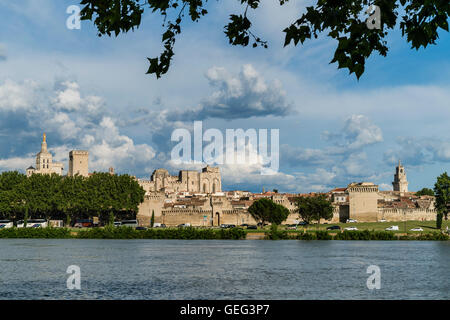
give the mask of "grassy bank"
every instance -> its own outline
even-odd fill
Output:
[[[241,229],[223,229],[217,230],[211,229],[179,228],[138,230],[128,227],[106,227],[104,228],[94,228],[75,231],[65,228],[12,228],[0,230],[0,238],[29,238],[52,239],[143,239],[185,239],[189,240],[200,239],[210,240],[214,239],[229,240],[234,240],[245,239],[246,235],[245,231]]]
[[[20,238],[24,239],[28,238],[41,239],[169,239],[192,240],[235,240],[246,239],[247,231],[238,228],[228,229],[209,229],[187,228],[177,228],[138,230],[128,227],[106,227],[102,228],[85,229],[74,231],[73,229],[61,228],[13,228],[0,230],[0,238]],[[266,239],[275,240],[388,240],[449,240],[449,236],[437,231],[409,234],[386,231],[365,230],[361,231],[348,231],[340,232],[320,230],[298,231],[284,230],[280,228],[276,230],[265,230],[264,234]]]
[[[407,233],[412,235],[422,233],[427,233],[440,232],[436,227],[436,221],[406,221],[406,229],[405,226],[405,222],[401,221],[397,222],[371,222],[349,223],[341,223],[315,224],[304,226],[299,225],[297,230],[287,230],[285,226],[278,227],[282,230],[286,230],[290,232],[307,232],[326,231],[326,228],[337,225],[341,227],[342,230],[347,227],[357,227],[359,231],[369,230],[370,231],[385,231],[386,228],[396,224],[400,229],[397,231],[392,231],[395,233],[405,233],[405,229]],[[270,226],[266,226],[264,229],[252,230],[247,230],[247,232],[254,232],[258,233],[263,232],[270,232]],[[442,224],[442,229],[445,229],[448,225],[450,229],[450,221],[446,221],[444,220]],[[415,232],[410,230],[417,227],[421,227],[423,230],[423,232]]]
[[[389,231],[368,231],[370,230],[356,231],[331,232],[323,231],[297,232],[291,232],[284,230],[272,230],[265,233],[266,239],[277,240],[352,240],[426,240],[445,241],[450,239],[449,235],[438,232],[434,232],[414,234],[400,234]]]

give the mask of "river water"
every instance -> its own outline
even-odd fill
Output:
[[[230,241],[223,240],[74,240],[0,239],[0,299],[450,299],[450,242],[420,241]],[[80,266],[81,290],[68,290],[67,285],[67,268],[72,265]],[[380,267],[380,289],[368,289],[367,280],[370,275],[366,270],[371,264]]]

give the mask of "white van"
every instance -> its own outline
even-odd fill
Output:
[[[29,228],[37,228],[41,227],[44,228],[48,226],[48,224],[46,220],[44,219],[28,219],[26,227]],[[18,228],[22,228],[26,226],[24,226],[24,222],[25,221],[21,220],[17,222],[17,226]]]
[[[13,222],[9,220],[0,220],[0,229],[12,228],[13,226]]]

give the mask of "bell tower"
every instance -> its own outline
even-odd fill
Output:
[[[396,172],[394,176],[393,186],[393,190],[396,191],[403,193],[408,192],[408,183],[406,175],[405,169],[401,163],[400,159],[396,168]]]

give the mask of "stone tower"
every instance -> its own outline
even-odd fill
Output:
[[[408,192],[408,182],[406,177],[406,173],[404,168],[401,164],[400,159],[396,168],[396,172],[394,176],[393,186],[393,190],[396,191],[403,193]]]
[[[84,177],[88,177],[88,168],[89,152],[87,151],[78,150],[74,150],[69,152],[69,165],[68,176],[72,176],[79,175]]]

